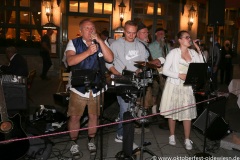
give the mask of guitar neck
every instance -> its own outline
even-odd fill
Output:
[[[4,121],[8,121],[9,119],[8,120],[8,115],[6,105],[4,94],[2,84],[2,82],[0,82],[0,109],[1,119],[4,123]]]

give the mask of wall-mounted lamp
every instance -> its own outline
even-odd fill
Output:
[[[48,23],[50,23],[52,14],[52,1],[50,0],[43,0],[43,5],[45,6],[45,10],[48,21]]]
[[[194,22],[194,19],[196,15],[196,11],[197,12],[193,5],[193,3],[189,10],[188,21],[188,30],[190,31]]]
[[[126,6],[123,1],[123,0],[122,1],[118,6],[119,6],[119,12],[120,18],[121,26],[122,28],[122,24],[124,17],[125,10]]]

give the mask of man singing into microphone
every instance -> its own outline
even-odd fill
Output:
[[[79,23],[81,36],[69,41],[65,51],[66,59],[69,66],[71,66],[71,71],[78,70],[82,69],[83,70],[89,69],[96,70],[100,72],[104,72],[105,62],[113,62],[113,54],[111,50],[106,45],[102,39],[96,34],[95,26],[93,22],[89,19],[84,19]],[[88,106],[88,143],[88,148],[91,154],[96,154],[96,148],[94,138],[97,130],[98,129],[94,127],[98,125],[98,117],[100,113],[100,91],[103,91],[105,86],[106,85],[102,84],[102,88],[94,86],[88,86],[88,90],[86,90],[86,86],[70,86],[70,97],[67,115],[69,116],[68,128],[71,132],[70,131],[71,144],[71,148],[70,150],[72,154],[74,159],[80,158],[77,141],[78,137],[78,131],[72,131],[73,130],[78,130],[80,127],[80,120],[82,116],[86,106]],[[104,81],[101,80],[101,73],[96,75],[93,84],[97,84]]]

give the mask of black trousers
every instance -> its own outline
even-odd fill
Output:
[[[50,57],[50,53],[47,51],[41,51],[40,54],[42,58],[43,66],[42,67],[42,71],[41,78],[46,78],[48,70],[49,70],[52,64],[51,58]]]
[[[228,85],[231,81],[232,79],[233,69],[233,65],[231,63],[227,63],[224,67],[220,69],[220,77],[221,83],[222,83],[226,82],[224,83]]]

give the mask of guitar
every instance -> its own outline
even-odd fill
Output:
[[[24,156],[27,152],[29,148],[30,144],[28,139],[24,140],[9,142],[2,143],[2,141],[4,141],[21,138],[26,138],[27,136],[23,130],[21,126],[21,118],[19,114],[15,114],[13,117],[9,118],[8,117],[7,111],[6,104],[3,91],[2,83],[0,81],[0,112],[1,116],[0,129],[0,155],[1,159],[8,160],[14,160],[19,159]]]

